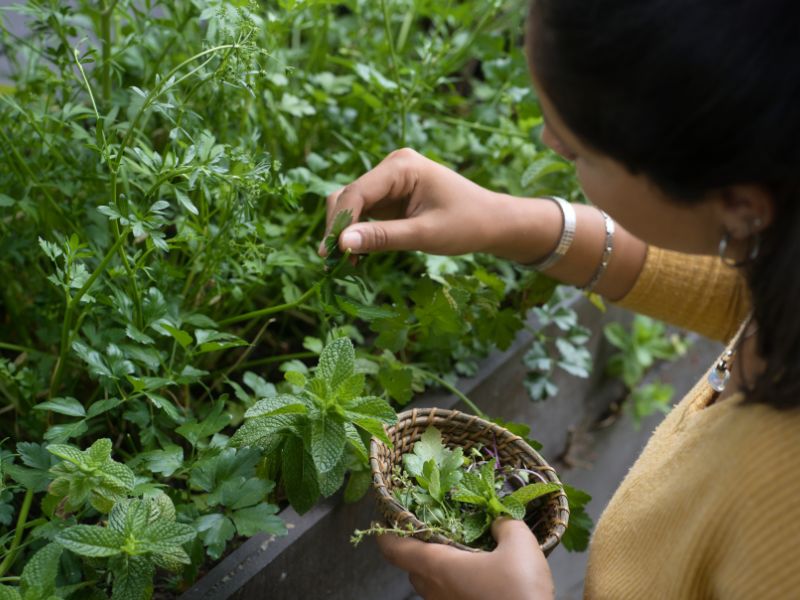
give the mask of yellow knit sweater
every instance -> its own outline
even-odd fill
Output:
[[[800,410],[780,412],[767,406],[744,404],[740,395],[709,405],[712,392],[704,377],[663,421],[605,509],[592,538],[584,595],[591,600],[657,599],[800,599]],[[749,302],[743,280],[717,259],[682,255],[651,248],[642,273],[633,290],[618,304],[702,333],[718,340],[728,341],[748,311]]]

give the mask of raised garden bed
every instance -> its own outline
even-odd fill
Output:
[[[336,496],[301,516],[289,507],[280,514],[289,526],[289,533],[286,537],[254,536],[231,554],[181,596],[181,600],[235,599],[242,600],[268,597],[272,600],[304,598],[402,600],[409,591],[406,575],[383,562],[372,538],[355,548],[349,542],[353,529],[364,527],[378,517],[373,497],[369,495],[356,504],[346,505]],[[532,436],[544,444],[543,455],[552,460],[561,455],[568,442],[569,431],[597,419],[620,394],[617,382],[598,387],[603,378],[598,369],[591,379],[580,379],[561,373],[555,377],[560,390],[559,395],[539,403],[532,403],[522,385],[527,371],[521,359],[533,338],[529,332],[518,337],[508,351],[494,353],[484,361],[478,375],[459,382],[459,388],[491,416],[532,424]],[[627,313],[613,307],[603,314],[583,299],[577,299],[575,306],[582,323],[594,332],[587,346],[601,365],[608,350],[600,332],[606,322],[625,320]],[[408,408],[433,406],[468,410],[453,394],[422,394]],[[533,319],[530,323],[535,330],[537,324]]]

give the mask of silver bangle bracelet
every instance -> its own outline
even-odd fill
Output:
[[[559,207],[561,211],[563,219],[563,224],[561,234],[557,245],[554,251],[538,262],[522,265],[525,268],[539,271],[551,268],[563,258],[571,246],[575,236],[576,224],[576,214],[572,205],[561,197],[550,196],[545,198],[554,201]]]
[[[615,223],[605,211],[598,209],[602,215],[604,220],[605,234],[605,239],[603,253],[601,257],[601,262],[587,285],[578,288],[586,292],[592,292],[594,288],[605,273],[609,264],[613,250],[615,227]]]

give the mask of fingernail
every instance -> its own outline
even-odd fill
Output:
[[[345,248],[355,252],[360,250],[363,243],[363,238],[360,232],[356,231],[348,231],[343,234],[341,238],[341,245]]]

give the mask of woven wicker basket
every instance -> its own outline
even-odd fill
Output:
[[[501,465],[534,470],[540,473],[546,481],[560,484],[554,469],[520,437],[497,425],[476,417],[457,411],[432,408],[406,411],[398,415],[398,422],[386,431],[395,446],[391,449],[374,437],[371,443],[370,458],[374,487],[377,494],[380,511],[389,523],[405,528],[410,523],[414,529],[422,529],[426,526],[395,499],[392,493],[392,472],[395,465],[401,464],[402,455],[412,451],[414,443],[419,440],[429,426],[434,426],[441,431],[443,442],[450,448],[461,447],[466,451],[474,446],[481,445],[497,448]],[[566,494],[562,491],[547,495],[540,520],[533,530],[546,556],[557,546],[567,526],[569,513]],[[476,550],[453,541],[437,533],[416,535],[425,541],[446,544],[470,551]]]

